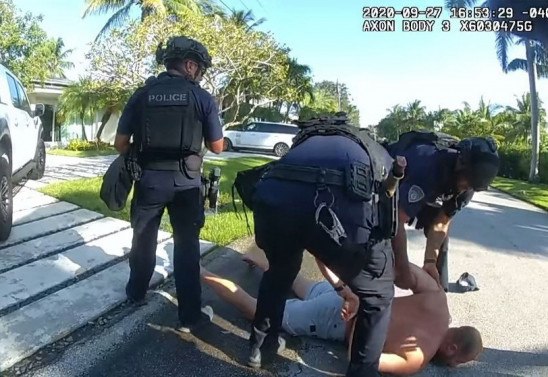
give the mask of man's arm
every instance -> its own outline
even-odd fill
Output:
[[[414,284],[413,277],[410,271],[407,249],[407,240],[406,236],[405,223],[410,220],[405,210],[405,209],[400,206],[398,210],[398,228],[395,236],[392,240],[392,244],[395,260],[395,284],[402,289],[409,289]]]
[[[121,154],[125,154],[128,150],[130,145],[130,137],[134,132],[136,121],[137,121],[136,106],[141,91],[138,89],[132,96],[128,101],[123,111],[118,123],[117,133],[116,134],[114,144],[115,149]]]
[[[389,373],[397,375],[410,375],[419,372],[426,365],[424,356],[420,350],[414,347],[411,347],[410,351],[405,353],[405,357],[389,353],[382,353],[379,362],[379,372],[384,373]]]
[[[218,107],[213,98],[209,93],[206,102],[203,107],[203,113],[204,139],[206,148],[216,154],[220,154],[224,148],[224,141],[222,127],[219,120]]]
[[[345,283],[322,262],[317,258],[315,258],[317,264],[322,274],[325,278],[331,285],[337,289],[341,286],[343,288],[336,293],[344,299],[343,306],[341,310],[341,315],[344,320],[348,321],[354,317],[357,313],[359,306],[359,298]]]
[[[448,234],[451,218],[442,211],[440,211],[438,215],[435,219],[433,223],[429,228],[427,232],[427,239],[425,253],[424,257],[425,263],[429,261],[435,264],[437,261],[439,250],[443,242]]]

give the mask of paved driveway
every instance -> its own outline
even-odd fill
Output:
[[[479,361],[454,369],[429,367],[417,376],[426,377],[464,376],[479,377],[548,377],[548,296],[545,291],[548,274],[548,213],[496,191],[477,194],[472,203],[455,220],[450,247],[450,281],[455,282],[461,273],[467,271],[474,275],[480,287],[479,291],[461,294],[452,292],[448,293],[453,325],[474,325],[482,332],[485,350]],[[197,338],[182,336],[174,331],[175,310],[172,303],[159,295],[159,311],[131,318],[131,327],[122,321],[103,333],[76,346],[67,352],[58,363],[32,375],[49,377],[86,375],[111,377],[133,375],[162,376],[194,376],[201,375],[220,376],[326,376],[343,375],[346,362],[343,346],[304,338],[290,340],[288,351],[284,353],[284,360],[268,372],[255,372],[241,366],[246,354],[249,325],[234,309],[219,301],[211,291],[206,288],[205,299],[216,311],[215,326]],[[240,261],[235,250],[244,252],[249,245],[243,244],[234,245],[234,249],[219,252],[208,265],[208,269],[239,282],[255,296],[259,274],[247,270]],[[423,256],[424,238],[421,232],[411,230],[409,253],[412,261],[419,264]],[[304,265],[304,271],[311,277],[320,278],[309,257]]]

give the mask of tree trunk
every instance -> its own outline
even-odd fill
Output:
[[[112,111],[109,109],[107,109],[103,115],[101,119],[101,124],[97,132],[96,137],[97,141],[100,142],[101,142],[101,137],[102,133],[112,114]]]
[[[83,112],[81,115],[81,126],[82,136],[82,140],[87,141],[87,137],[85,127],[85,122],[84,118],[85,116]]]
[[[538,171],[540,147],[540,142],[539,115],[538,97],[536,87],[536,67],[533,46],[533,42],[527,40],[526,45],[526,51],[528,71],[530,89],[531,109],[531,132],[532,152],[530,165],[529,180],[531,182],[536,182],[538,179],[539,171]]]

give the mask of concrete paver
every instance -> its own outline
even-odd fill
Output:
[[[12,246],[4,248],[0,251],[1,255],[0,262],[0,271],[3,272],[31,262],[37,259],[49,256],[94,240],[123,230],[129,228],[130,224],[121,220],[110,218],[100,218],[100,219],[55,233]]]
[[[40,193],[35,190],[46,184],[77,178],[103,175],[113,158],[107,157],[87,160],[61,158],[48,165],[45,177],[39,181],[29,181],[14,197],[14,224],[10,237],[0,245],[0,373],[45,346],[64,336],[125,301],[125,285],[129,272],[127,257],[131,244],[132,233],[129,222],[105,217],[101,214],[81,208]],[[169,234],[160,231],[155,273],[150,285],[156,285],[171,274],[173,244]],[[212,243],[202,241],[200,247],[203,254],[214,247]]]
[[[86,223],[99,218],[104,217],[104,215],[85,209],[78,209],[78,210],[60,214],[44,219],[19,225],[13,227],[10,236],[7,240],[0,244],[0,250],[6,247],[24,242],[33,239]]]
[[[73,204],[65,202],[56,202],[51,204],[42,206],[37,208],[32,208],[15,212],[13,215],[13,225],[18,225],[34,221],[64,213],[74,210],[78,209],[79,207]]]

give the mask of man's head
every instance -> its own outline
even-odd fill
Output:
[[[206,48],[199,42],[183,36],[177,36],[169,39],[164,49],[161,43],[157,48],[156,55],[157,62],[165,65],[167,70],[176,70],[187,78],[196,82],[200,81],[208,68],[212,66],[211,58]]]
[[[475,360],[476,360],[483,350],[482,338],[480,333],[476,328],[469,326],[463,326],[456,328],[450,328],[438,350],[435,360],[439,363],[452,367]]]
[[[495,141],[491,138],[477,137],[472,137],[460,141],[455,147],[459,152],[459,156],[456,167],[456,187],[459,192],[463,192],[472,189],[477,192],[486,190],[495,178],[498,172],[500,161]]]

